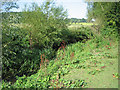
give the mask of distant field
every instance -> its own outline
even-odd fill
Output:
[[[87,26],[96,25],[98,24],[90,23],[80,23],[74,24],[74,23],[69,26],[67,27],[70,29],[77,29],[83,26]]]
[[[77,24],[74,23],[68,26],[69,29],[77,29],[83,26],[86,27],[87,26],[96,25],[98,24],[90,23],[75,23]],[[15,23],[9,25],[15,26],[21,28],[28,28],[33,26],[23,23],[25,24],[22,23],[20,24],[13,24]]]

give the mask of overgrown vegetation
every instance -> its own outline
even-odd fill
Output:
[[[53,2],[47,2],[43,3],[40,7],[33,3],[31,7],[25,8],[27,9],[23,12],[24,14],[23,23],[27,24],[27,27],[26,27],[31,40],[31,46],[34,46],[35,44],[39,45],[40,48],[46,48],[51,47],[55,44],[59,45],[58,41],[61,42],[62,40],[62,31],[66,30],[67,28],[65,21],[66,17],[67,19],[67,14],[65,10],[64,11],[63,7],[57,6],[55,6]],[[28,9],[32,8],[31,9],[31,10]]]
[[[119,25],[118,27],[119,23],[120,25],[119,19],[120,15],[119,12],[120,14],[119,8],[120,10],[120,6],[119,2],[101,2],[97,3],[99,2],[95,2],[93,3],[88,3],[88,21],[92,20],[90,19],[95,19],[95,22],[99,24],[99,26],[101,34],[108,37],[112,35],[111,39],[112,38],[116,37],[115,38],[119,37],[118,36]]]
[[[9,13],[11,12],[2,13],[3,17],[2,28],[2,54],[3,52],[2,59],[3,66],[2,71],[2,78],[3,76],[2,88],[12,88],[10,89],[19,88],[39,88],[43,89],[48,88],[89,88],[90,86],[89,82],[84,78],[79,78],[75,79],[75,77],[67,79],[66,76],[70,74],[72,70],[82,70],[87,72],[88,76],[94,76],[99,74],[105,72],[105,68],[111,66],[115,70],[112,74],[114,78],[119,79],[119,75],[117,72],[117,65],[118,52],[116,51],[118,46],[117,41],[118,36],[117,29],[119,28],[116,24],[120,22],[114,18],[111,25],[111,19],[110,15],[112,14],[116,19],[117,17],[113,15],[117,12],[119,16],[119,5],[116,3],[110,4],[112,3],[92,3],[90,8],[88,8],[89,13],[88,14],[89,18],[99,19],[99,14],[97,13],[98,9],[101,13],[103,8],[107,9],[106,5],[108,5],[112,10],[102,13],[103,19],[103,20],[107,20],[103,24],[97,23],[100,27],[99,29],[100,33],[93,33],[94,31],[88,27],[83,26],[76,29],[69,29],[67,26],[68,23],[66,22],[67,18],[67,12],[61,7],[55,6],[53,2],[44,2],[40,7],[34,3],[30,6],[26,7],[24,11],[20,13]],[[75,75],[73,71],[72,73],[73,77]],[[118,8],[116,11],[114,7]],[[117,84],[115,87],[117,88]]]

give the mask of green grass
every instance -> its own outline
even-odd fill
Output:
[[[114,77],[113,78],[113,74],[118,73],[118,54],[118,48],[117,43],[116,43],[109,41],[105,40],[103,41],[107,43],[101,44],[101,42],[99,47],[97,47],[97,43],[93,42],[95,41],[89,40],[91,41],[88,41],[84,44],[79,42],[75,44],[71,45],[69,45],[66,49],[66,56],[68,57],[65,57],[66,62],[64,63],[69,64],[65,66],[67,67],[67,66],[69,67],[68,70],[70,67],[73,68],[68,71],[70,72],[61,78],[64,78],[66,80],[86,80],[84,81],[88,84],[87,85],[83,87],[88,88],[118,88],[118,79]],[[74,57],[72,61],[70,58],[68,58],[73,51],[74,53]],[[110,49],[106,48],[106,44],[107,46],[110,42],[111,44]],[[80,62],[77,62],[78,61]]]
[[[77,24],[73,23],[72,25],[93,25],[93,23],[86,23],[82,22],[84,23],[75,23]]]
[[[118,58],[117,53],[118,55],[118,49],[117,44],[116,46],[113,42],[111,48],[112,49],[108,49],[104,46],[101,48],[95,48],[95,43],[90,44],[89,40],[88,42],[85,46],[83,52],[81,52],[77,51],[75,55],[76,58],[80,60],[84,60],[84,62],[78,63],[78,66],[83,66],[83,68],[76,67],[72,69],[71,69],[69,73],[63,77],[64,79],[71,80],[71,79],[73,80],[80,79],[85,80],[87,84],[86,88],[118,88],[118,79],[114,77],[113,78],[113,74],[118,73]],[[76,54],[80,53],[79,54],[79,55]],[[88,46],[89,45],[91,46]]]
[[[81,27],[86,27],[94,25],[98,25],[97,24],[91,23],[75,23],[77,24],[72,24],[69,26],[67,27],[72,30],[72,29],[76,29],[76,30],[80,28]]]
[[[93,23],[80,23],[78,24],[87,25],[93,25]]]

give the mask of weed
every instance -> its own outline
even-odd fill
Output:
[[[72,52],[70,56],[71,60],[74,58],[74,52]]]
[[[47,67],[47,65],[49,62],[49,60],[45,58],[45,54],[42,54],[40,58],[41,60],[40,67],[40,69],[42,65],[45,64],[45,67]]]
[[[64,40],[61,42],[61,45],[58,50],[59,51],[59,54],[58,57],[54,60],[57,61],[58,59],[60,60],[64,59],[65,56],[65,43]],[[60,50],[63,49],[63,51]],[[61,58],[60,57],[61,57]],[[60,59],[59,59],[60,58]]]
[[[114,73],[112,74],[114,78],[116,78],[120,80],[120,75],[118,73]]]
[[[95,74],[100,72],[102,70],[96,69],[92,71],[87,72],[89,73],[87,74],[95,75]]]

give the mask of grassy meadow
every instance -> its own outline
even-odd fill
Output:
[[[68,28],[71,29],[75,29],[76,30],[80,28],[81,27],[89,27],[93,25],[98,25],[94,23],[75,23],[77,24],[73,23],[69,25]]]

